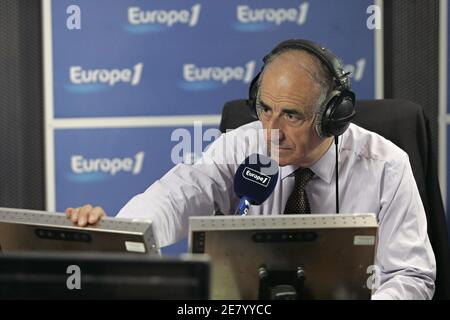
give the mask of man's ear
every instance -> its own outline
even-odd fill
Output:
[[[312,137],[316,137],[322,141],[325,139],[321,137],[320,136],[316,126],[317,120],[316,121],[318,114],[315,112],[311,120],[310,129],[314,132],[311,132]]]

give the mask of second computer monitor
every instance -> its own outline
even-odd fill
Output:
[[[313,215],[243,216],[228,216],[196,217],[190,218],[190,234],[189,245],[191,253],[204,253],[210,255],[213,268],[212,299],[371,299],[373,269],[376,245],[377,222],[374,214],[315,214]]]

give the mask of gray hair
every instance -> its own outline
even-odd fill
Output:
[[[321,88],[319,96],[316,101],[314,109],[314,113],[318,112],[326,101],[325,101],[330,94],[334,87],[334,80],[333,76],[329,70],[320,59],[313,54],[306,50],[298,48],[285,48],[272,55],[269,55],[266,60],[264,68],[259,78],[258,77],[257,87],[258,89],[256,99],[258,104],[260,100],[260,87],[263,76],[267,66],[269,65],[280,56],[285,53],[293,51],[298,51],[307,53],[313,59],[314,63],[314,69],[312,73],[313,79],[319,84]]]

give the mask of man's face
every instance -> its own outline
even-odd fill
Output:
[[[298,165],[304,167],[310,166],[324,153],[319,150],[324,140],[317,135],[314,123],[316,104],[322,88],[314,77],[315,65],[312,57],[303,52],[296,51],[285,53],[278,57],[266,67],[261,80],[259,113],[263,126],[267,131],[266,137],[269,151],[278,146],[279,166],[292,165]],[[276,141],[276,135],[274,130],[278,130],[278,141]]]

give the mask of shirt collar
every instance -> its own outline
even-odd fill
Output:
[[[333,141],[328,149],[310,168],[318,177],[329,184],[331,182],[335,169],[336,153],[334,141]]]
[[[317,176],[328,184],[331,183],[335,168],[335,157],[336,153],[334,141],[333,142],[328,149],[314,164],[309,167],[315,174]],[[280,167],[280,174],[282,180],[294,173],[298,168],[300,166],[291,165],[287,165],[289,166]],[[340,149],[343,143],[342,143],[345,138],[346,134],[344,133],[339,140],[338,148]]]

